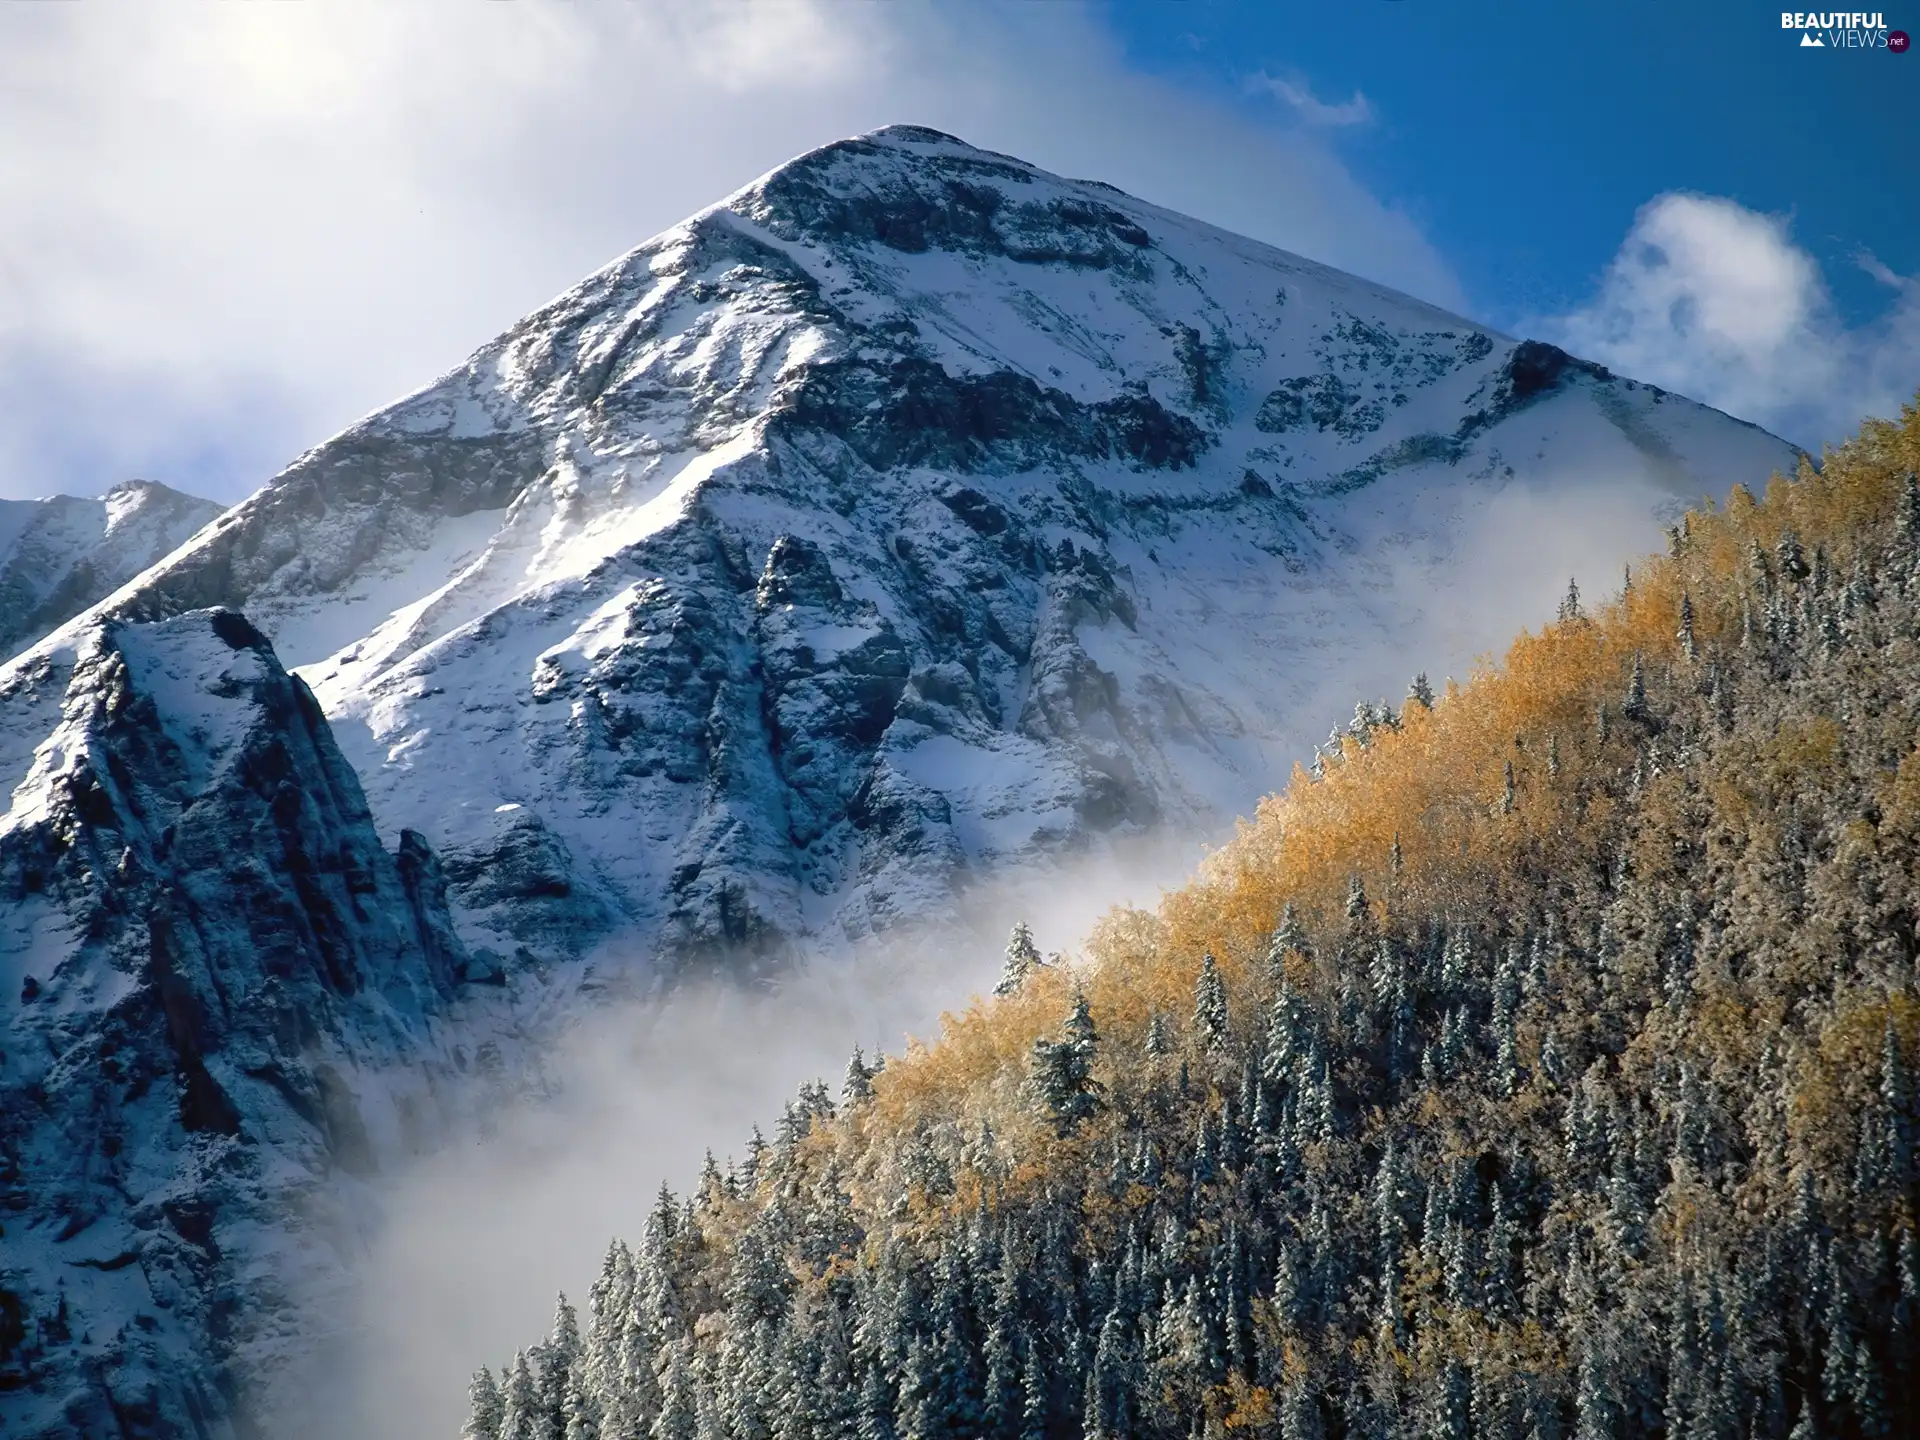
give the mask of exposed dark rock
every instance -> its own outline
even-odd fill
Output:
[[[256,1216],[304,1171],[317,1178],[336,1165],[366,1174],[379,1163],[349,1073],[363,1056],[407,1049],[462,965],[430,848],[412,835],[397,861],[379,845],[360,788],[305,687],[281,669],[266,639],[241,615],[216,610],[149,625],[114,623],[97,630],[72,667],[58,746],[76,760],[29,777],[44,793],[43,819],[0,835],[0,888],[47,897],[37,990],[49,1002],[16,1012],[0,1073],[0,1148],[17,1187],[68,1217],[57,1229],[11,1233],[0,1278],[41,1339],[18,1336],[1,1362],[16,1384],[57,1396],[83,1379],[77,1355],[46,1340],[45,1319],[69,1303],[56,1292],[59,1272],[77,1265],[117,1279],[111,1300],[91,1290],[85,1323],[96,1332],[84,1386],[51,1433],[104,1405],[118,1416],[144,1415],[133,1433],[203,1434],[225,1424],[242,1400],[240,1375],[225,1368],[243,1342],[228,1295],[250,1250]],[[171,1326],[112,1329],[149,1308],[166,1310]],[[271,1293],[254,1296],[246,1325],[274,1324]]]
[[[926,466],[968,473],[992,467],[1025,468],[1053,458],[1126,459],[1144,467],[1178,469],[1192,465],[1210,438],[1191,418],[1169,410],[1148,393],[1127,394],[1089,405],[1013,371],[955,377],[925,359],[904,358],[882,365],[862,358],[816,365],[786,401],[779,419],[786,431],[817,431],[843,442],[874,470]]]

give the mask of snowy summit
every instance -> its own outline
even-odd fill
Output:
[[[397,1088],[356,1075],[424,1063],[423,1017],[468,996],[610,962],[651,974],[708,958],[767,957],[953,914],[971,881],[1140,833],[1212,834],[1280,782],[1340,705],[1384,683],[1360,654],[1416,669],[1474,555],[1466,540],[1504,494],[1566,495],[1604,484],[1647,501],[1692,499],[1797,463],[1791,446],[1715,411],[1211,226],[922,128],[894,127],[811,151],[616,260],[427,387],[319,446],[136,579],[28,644],[0,673],[0,765],[16,788],[0,834],[4,1153],[26,1157],[0,1291],[24,1315],[69,1317],[0,1356],[1,1407],[49,1433],[98,1398],[217,1434],[284,1334],[240,1279],[284,1227],[275,1207],[398,1145]],[[218,994],[286,994],[285,964],[314,989],[302,1045],[227,1017]],[[166,788],[165,810],[226,826],[224,880],[178,870],[181,836],[143,797]],[[192,1006],[156,938],[184,903],[221,916],[196,942]],[[103,1368],[77,1337],[90,1327],[153,1363]],[[141,1036],[138,1067],[81,1062],[120,1032]],[[104,1139],[83,1154],[48,1137],[72,1125]],[[432,1062],[458,1072],[457,1036]]]

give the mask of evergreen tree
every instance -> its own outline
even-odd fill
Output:
[[[1032,1061],[1032,1083],[1035,1094],[1051,1115],[1060,1134],[1067,1134],[1096,1111],[1102,1087],[1091,1075],[1098,1039],[1084,990],[1076,987],[1062,1039],[1036,1041]]]
[[[698,1420],[698,1406],[691,1368],[689,1348],[686,1342],[676,1342],[668,1348],[664,1375],[660,1385],[662,1402],[658,1413],[645,1433],[649,1440],[695,1440]],[[604,1440],[615,1440],[615,1432],[606,1436]]]
[[[1149,1018],[1148,1027],[1144,1042],[1144,1048],[1148,1056],[1157,1059],[1163,1058],[1172,1052],[1172,1038],[1164,1014],[1156,1010]]]
[[[856,1047],[849,1060],[842,1089],[842,1103],[851,1108],[871,1098],[873,1092],[872,1081],[876,1070],[868,1065],[861,1049]]]
[[[1208,951],[1203,957],[1201,970],[1196,987],[1194,1018],[1194,1032],[1203,1050],[1217,1053],[1225,1047],[1228,1039],[1228,1016],[1226,992],[1213,955]]]
[[[1575,579],[1570,578],[1566,594],[1559,606],[1558,619],[1563,623],[1581,621],[1584,617],[1579,589]]]
[[[523,1350],[514,1357],[504,1389],[501,1418],[499,1428],[500,1440],[548,1440],[547,1417],[543,1414],[537,1384],[526,1354]]]
[[[469,1415],[461,1434],[461,1440],[501,1440],[504,1410],[504,1401],[499,1387],[489,1369],[483,1367],[473,1375],[469,1390]]]
[[[995,988],[995,995],[1005,996],[1017,991],[1028,975],[1045,963],[1035,943],[1030,929],[1024,921],[1018,921],[1013,927],[1006,950],[1002,976]]]
[[[541,1440],[567,1440],[567,1397],[573,1374],[581,1357],[582,1345],[576,1311],[562,1293],[558,1298],[553,1328],[546,1342],[536,1349],[537,1375],[538,1434]]]
[[[1808,577],[1810,571],[1801,542],[1794,530],[1790,528],[1782,531],[1776,546],[1776,557],[1781,575],[1789,582],[1797,582]]]
[[[1643,662],[1640,653],[1635,651],[1628,687],[1621,712],[1629,719],[1638,720],[1645,719],[1647,712],[1647,697]]]
[[[1049,1428],[1050,1404],[1048,1373],[1043,1361],[1039,1343],[1029,1344],[1024,1370],[1022,1411],[1019,1440],[1046,1440]]]

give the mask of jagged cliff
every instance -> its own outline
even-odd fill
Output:
[[[391,854],[376,837],[359,784],[304,683],[283,671],[267,641],[237,612],[210,609],[153,624],[111,623],[93,632],[74,658],[60,716],[0,828],[0,896],[7,935],[0,974],[10,1019],[0,1060],[0,1220],[0,1389],[27,1392],[6,1408],[13,1435],[221,1434],[241,1370],[290,1325],[295,1290],[330,1264],[328,1187],[410,1147],[412,1113],[427,1104],[428,1028],[469,962],[451,931],[435,856],[412,831]],[[401,1053],[414,1060],[410,1079],[366,1074]]]

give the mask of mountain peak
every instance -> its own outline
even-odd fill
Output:
[[[781,238],[840,244],[874,243],[908,255],[938,249],[1028,262],[1114,268],[1151,242],[1140,222],[1093,195],[1094,186],[1053,176],[1020,159],[974,147],[955,137],[920,126],[896,125],[820,147],[779,167],[732,198],[727,208],[763,223]]]
[[[226,965],[294,964],[303,985],[342,957],[397,956],[433,996],[473,981],[497,982],[527,1013],[564,1011],[578,987],[640,984],[699,962],[745,968],[908,925],[958,925],[974,886],[1048,884],[1061,857],[1224,831],[1307,752],[1331,703],[1467,660],[1526,614],[1508,596],[1565,584],[1551,535],[1503,554],[1503,607],[1453,603],[1482,557],[1469,542],[1510,487],[1652,542],[1656,496],[1694,496],[1792,464],[1778,440],[1399,294],[1086,182],[1064,180],[936,132],[895,126],[808,153],[602,269],[479,350],[470,361],[303,455],[262,489],[0,669],[0,763],[15,783],[1,826],[20,848],[9,894],[45,880],[39,848],[58,847],[69,889],[30,912],[79,945],[97,914],[123,925],[138,984],[144,918],[159,892],[115,889],[123,851],[196,906]],[[195,1109],[214,1132],[172,1133],[152,1119],[147,1173],[192,1174],[201,1134],[286,1135],[294,1157],[362,1153],[335,1080],[290,1067],[298,1126],[235,1050],[196,1052],[232,1103]],[[87,801],[43,825],[47,785],[20,784],[92,744],[104,769],[202,788],[177,795],[172,838],[146,834],[154,811]],[[409,1024],[381,1027],[376,987],[328,989],[310,1051],[419,1073]],[[121,1013],[92,1011],[48,1044],[49,1004],[21,1002],[6,1054],[83,1057]],[[18,1147],[53,1155],[91,1100],[87,1084],[0,1110],[22,1127]],[[158,1056],[196,1011],[136,1013]],[[268,1247],[278,1222],[257,1190],[240,1208]],[[102,979],[111,957],[35,952]],[[67,1223],[49,1200],[24,1227],[57,1235]],[[492,1013],[494,985],[468,986],[471,1015]],[[110,669],[132,676],[124,701],[99,688]],[[102,1218],[121,1224],[104,1191],[88,1190]]]

